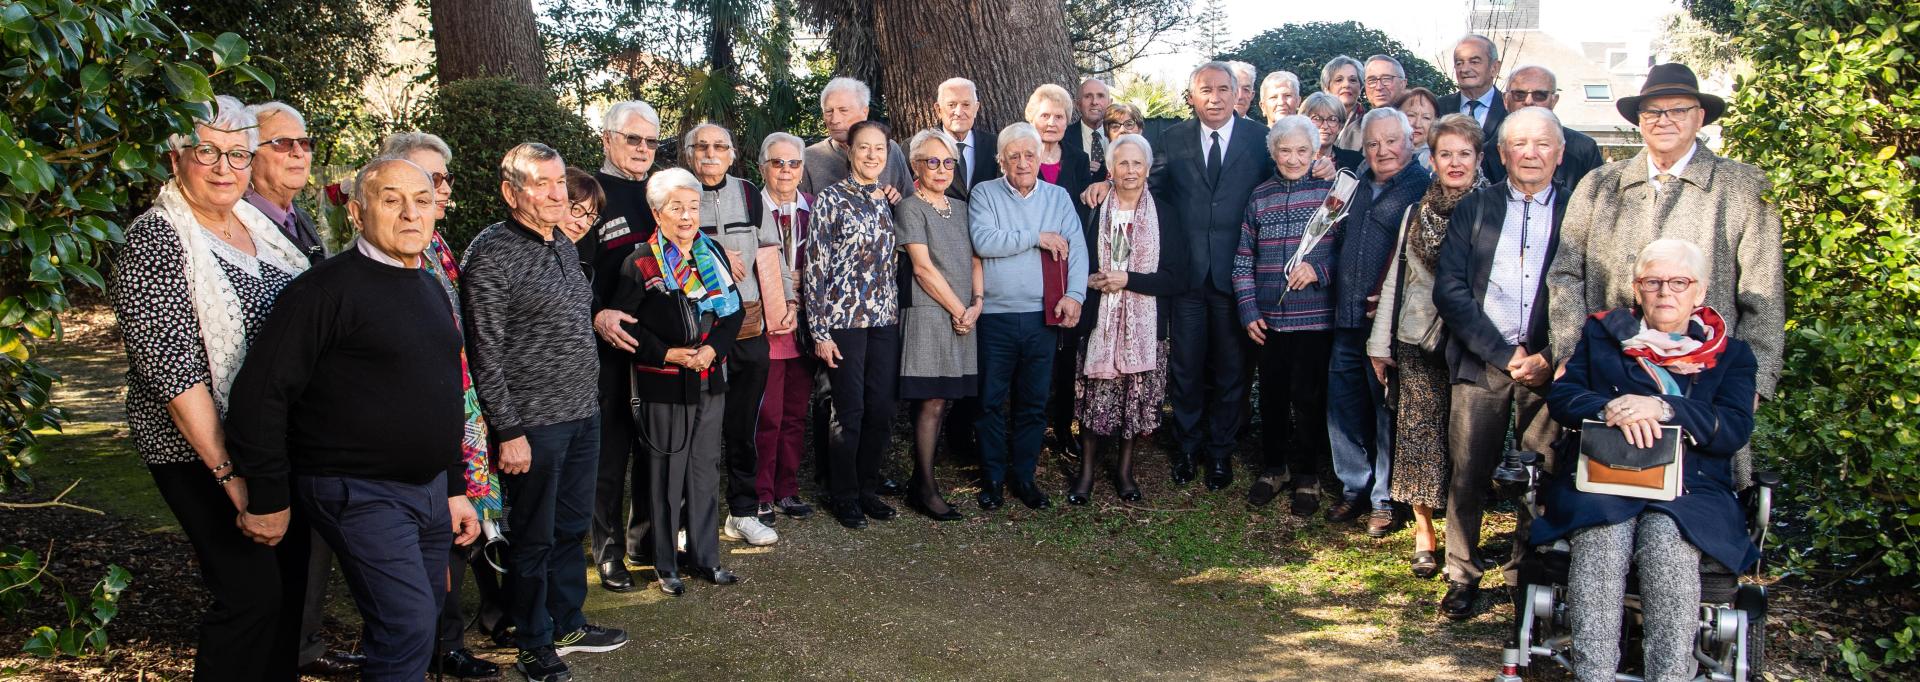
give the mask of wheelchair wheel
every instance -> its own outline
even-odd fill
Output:
[[[1756,585],[1742,585],[1735,594],[1734,606],[1747,614],[1747,624],[1745,660],[1746,680],[1761,680],[1765,656],[1767,611],[1768,611],[1766,588]]]

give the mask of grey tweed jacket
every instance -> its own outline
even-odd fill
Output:
[[[1644,150],[1631,159],[1609,163],[1593,171],[1575,188],[1562,230],[1558,253],[1547,275],[1552,358],[1570,357],[1587,315],[1636,303],[1631,266],[1640,249],[1657,238],[1691,240],[1703,250],[1710,267],[1705,305],[1713,306],[1727,321],[1731,335],[1749,343],[1758,360],[1756,392],[1772,397],[1782,366],[1785,315],[1781,219],[1777,210],[1764,199],[1771,186],[1761,169],[1716,155],[1702,142],[1675,183],[1656,194],[1649,182],[1648,153]]]

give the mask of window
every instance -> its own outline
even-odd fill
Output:
[[[1583,86],[1586,100],[1591,101],[1608,101],[1612,99],[1610,84],[1588,84]]]

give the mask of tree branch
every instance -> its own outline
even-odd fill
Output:
[[[76,479],[66,489],[50,501],[26,503],[0,502],[0,509],[20,509],[61,507],[68,508],[104,516],[104,511],[63,501],[64,497],[74,489],[83,479]]]

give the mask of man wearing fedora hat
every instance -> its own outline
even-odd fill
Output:
[[[1699,131],[1726,112],[1722,98],[1699,91],[1696,75],[1685,65],[1675,63],[1653,66],[1639,95],[1619,99],[1617,109],[1626,118],[1639,126],[1646,148],[1633,158],[1604,165],[1584,178],[1572,195],[1555,261],[1548,272],[1551,357],[1564,360],[1575,345],[1583,319],[1593,312],[1632,304],[1635,300],[1630,267],[1636,253],[1653,239],[1674,238],[1691,241],[1704,251],[1710,266],[1705,303],[1725,317],[1731,335],[1749,342],[1758,360],[1757,398],[1771,397],[1779,376],[1784,339],[1784,292],[1781,226],[1778,210],[1765,200],[1771,185],[1759,168],[1718,156],[1698,140]],[[1744,482],[1751,473],[1751,459],[1744,454],[1735,461],[1735,480]]]

